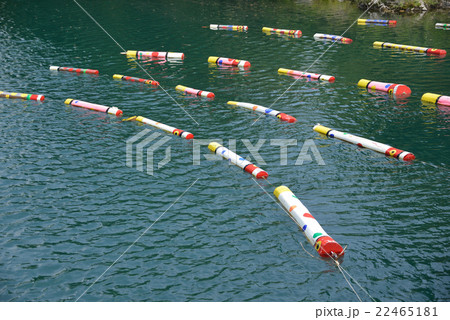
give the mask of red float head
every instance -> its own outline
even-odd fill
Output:
[[[406,98],[410,97],[411,93],[411,89],[407,86],[402,84],[394,84],[389,88],[388,93],[396,97],[397,98]]]
[[[340,245],[334,240],[330,237],[328,236],[324,236],[319,238],[316,242],[314,247],[321,257],[325,257],[328,258],[330,257],[337,258],[344,255],[344,250],[341,245]]]
[[[296,122],[296,118],[291,116],[284,113],[280,113],[277,115],[277,119],[278,118],[283,121],[286,121],[290,123]]]
[[[411,153],[409,153],[407,154],[403,157],[404,162],[405,161],[413,161],[415,159],[415,155]]]
[[[191,133],[188,133],[185,135],[185,139],[188,140],[195,138],[193,137],[195,136]]]
[[[440,49],[429,48],[426,52],[428,55],[434,55],[445,56],[446,54],[446,50]]]
[[[345,37],[340,40],[344,43],[349,43],[347,44],[352,43],[353,40],[349,38],[345,38]]]

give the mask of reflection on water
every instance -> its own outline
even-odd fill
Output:
[[[224,79],[228,79],[230,80],[235,78],[233,77],[237,75],[242,76],[248,76],[252,73],[250,69],[245,69],[234,66],[224,65],[219,65],[211,63],[208,63],[208,65],[209,75],[213,78]]]

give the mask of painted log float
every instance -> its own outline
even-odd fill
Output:
[[[351,42],[353,41],[352,39],[341,36],[335,35],[325,34],[317,33],[313,35],[316,40],[318,39],[321,40],[328,40],[340,42],[347,44],[353,43]]]
[[[364,79],[360,79],[358,83],[358,87],[379,91],[385,92],[388,94],[397,98],[408,98],[411,94],[411,89],[407,86],[402,84],[388,83],[381,82]]]
[[[278,68],[278,73],[292,76],[309,78],[309,79],[333,82],[335,81],[335,77],[333,76],[326,75],[322,74],[312,73],[301,71],[288,69],[282,68]]]
[[[227,104],[241,107],[250,110],[275,117],[283,121],[285,121],[291,123],[296,122],[296,118],[276,110],[253,104],[244,102],[228,101]]]
[[[122,110],[121,110],[116,107],[111,107],[92,103],[78,100],[70,99],[65,99],[65,104],[74,106],[91,110],[102,112],[113,115],[117,116],[121,116],[123,114]]]
[[[375,41],[372,45],[376,48],[388,48],[401,50],[405,51],[409,51],[423,53],[430,55],[435,55],[442,56],[446,55],[446,50],[440,49],[431,48],[415,46],[407,45],[397,44],[386,42]]]
[[[113,77],[113,79],[126,81],[143,83],[144,84],[150,84],[154,86],[159,86],[159,82],[154,80],[145,79],[134,77],[116,74],[114,74]]]
[[[146,51],[126,50],[128,51],[121,53],[127,55],[127,57],[134,57],[140,59],[151,59],[180,60],[184,60],[185,56],[184,53],[172,52],[164,52],[150,51]]]
[[[344,132],[339,131],[317,124],[312,128],[317,132],[321,133],[329,137],[336,138],[356,145],[360,147],[366,148],[386,155],[392,157],[405,161],[411,161],[415,159],[415,155],[410,152],[398,149],[382,143],[380,143]]]
[[[295,37],[301,37],[302,35],[302,31],[300,30],[296,30],[280,29],[267,27],[263,27],[262,30],[263,32],[268,34],[272,33],[274,34],[285,35]]]
[[[140,116],[135,116],[128,118],[121,121],[137,121],[151,126],[172,134],[176,136],[178,136],[187,140],[193,139],[194,135],[191,133],[159,122]]]
[[[301,229],[305,236],[321,257],[336,259],[344,255],[344,250],[341,245],[328,235],[317,221],[303,204],[287,186],[279,186],[274,190],[274,194],[289,214]]]
[[[217,30],[236,31],[248,31],[248,26],[242,25],[224,25],[214,24],[210,24],[210,29],[213,30]]]
[[[99,71],[94,69],[84,69],[80,68],[64,67],[54,66],[50,66],[50,70],[53,71],[58,71],[71,72],[83,74],[91,74],[98,75],[99,73]]]
[[[394,26],[398,23],[397,22],[396,20],[391,20],[373,19],[358,19],[357,22],[358,24],[363,25],[369,24],[376,25],[385,25]]]
[[[220,155],[231,163],[237,166],[247,172],[251,174],[258,179],[264,179],[268,177],[268,173],[267,172],[251,163],[250,161],[246,160],[232,151],[216,142],[212,142],[208,145],[208,149],[216,154]]]
[[[41,101],[41,102],[44,101],[45,97],[44,95],[33,94],[23,93],[10,92],[0,91],[0,96],[1,98],[16,99],[28,100]]]
[[[437,105],[450,106],[450,96],[447,96],[430,93],[426,93],[421,97],[421,101],[435,105]]]
[[[436,23],[435,26],[436,29],[450,30],[450,23]]]
[[[215,97],[215,94],[211,92],[195,89],[181,85],[177,85],[175,89],[178,91],[180,91],[186,94],[196,95],[197,96],[204,97],[212,99]]]
[[[249,68],[251,66],[250,62],[243,60],[226,58],[213,56],[208,57],[208,62],[212,64],[222,65],[238,67],[238,68],[245,69]]]

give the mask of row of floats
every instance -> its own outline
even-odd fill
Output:
[[[273,192],[286,211],[302,231],[307,239],[321,257],[326,258],[338,259],[344,256],[345,250],[339,243],[329,236],[309,211],[292,191],[287,186],[278,186]],[[316,132],[351,143],[363,148],[367,148],[404,161],[411,161],[416,158],[412,153],[395,148],[388,145],[336,130],[317,124],[313,128]],[[267,179],[269,175],[266,171],[225,147],[216,142],[212,142],[207,146],[210,151],[221,156],[257,179]],[[143,123],[188,140],[194,139],[194,134],[141,116],[132,116],[122,121],[136,121]],[[227,101],[229,105],[240,107],[274,117],[290,123],[296,122],[296,118],[279,111],[250,103],[233,101]],[[117,108],[73,99],[66,99],[64,104],[101,112],[119,117],[123,115],[123,111]],[[410,92],[409,88],[403,85],[395,84],[388,84],[362,79],[357,85],[402,95]],[[0,91],[0,97],[29,99],[40,101],[44,100],[44,95],[37,95],[13,93],[7,93]],[[155,81],[115,74],[114,79],[155,85]],[[75,68],[57,67],[51,66],[51,70],[98,74],[98,70]],[[183,92],[200,96],[209,97],[211,93],[178,85],[176,89]],[[450,97],[444,97],[431,94],[425,94],[426,101],[444,101],[450,104]],[[281,69],[280,73],[300,75],[300,71]]]
[[[397,44],[386,42],[381,42],[377,41],[372,44],[376,48],[390,48],[423,53],[432,55],[445,56],[447,51],[440,49],[429,48],[407,45]],[[276,34],[293,37],[302,37],[302,30],[296,30],[282,29],[267,27],[263,27],[262,30],[265,34]],[[319,33],[316,33],[312,36],[317,40],[327,40],[349,44],[353,42],[352,39],[345,37],[336,35]],[[397,20],[364,19],[357,19],[357,24],[362,25],[391,26],[396,26]],[[244,31],[248,31],[248,26],[230,25],[225,25],[211,24],[210,27],[211,30]],[[450,24],[442,23],[436,23],[435,27],[438,29],[450,30]]]
[[[411,153],[383,144],[374,141],[338,131],[322,126],[318,124],[312,129],[329,137],[337,138],[344,141],[358,145],[360,147],[367,148],[401,160],[408,161],[414,160],[415,156]],[[296,122],[296,118],[277,110],[258,105],[245,102],[229,101],[226,104],[239,107],[277,118],[288,123],[292,123]],[[73,99],[66,99],[65,104],[118,116],[123,116],[123,111],[117,108]],[[393,84],[389,84],[363,79],[359,81],[358,85],[362,87],[366,87],[371,85],[373,89],[380,89],[387,92],[392,92],[399,95],[410,94],[410,90],[406,85]],[[130,121],[133,120],[141,122],[189,140],[194,138],[194,134],[139,116],[135,116],[124,120]],[[0,90],[0,97],[42,101],[44,100],[44,96],[40,95],[16,93],[7,93]],[[427,93],[422,96],[423,101],[436,104],[441,103],[450,106],[450,97]],[[198,92],[206,92],[178,85],[176,89],[198,95]],[[132,78],[132,82],[146,82],[150,80],[114,75],[123,78]],[[254,176],[258,178],[262,178],[267,176]],[[206,96],[211,94],[207,92]]]
[[[321,257],[337,259],[343,256],[345,249],[325,232],[321,226],[309,211],[289,188],[283,185],[275,188],[273,193],[293,220],[303,232],[305,236]],[[317,123],[312,130],[331,138],[336,138],[398,159],[404,161],[413,161],[415,157],[413,153],[361,137],[329,128]],[[225,147],[216,142],[212,142],[207,146],[210,151],[222,157],[257,179],[268,179],[269,173]],[[396,98],[408,98],[411,94],[411,90],[407,85],[361,79],[357,85],[362,88],[384,92]],[[227,101],[228,105],[239,107],[273,117],[289,123],[296,123],[296,118],[280,111],[247,102]],[[194,139],[194,134],[141,116],[133,116],[123,120],[143,123],[188,140]],[[184,53],[129,50],[122,53],[130,57],[138,59],[169,59],[184,60]],[[119,117],[123,115],[123,111],[116,107],[112,107],[74,99],[66,99],[64,104],[72,106],[101,112]],[[373,46],[383,48],[391,48],[437,55],[446,55],[446,50],[401,45],[384,42],[375,42]],[[335,82],[334,76],[280,68],[277,73],[299,78]],[[252,65],[248,61],[214,56],[210,56],[207,61],[212,64],[236,67],[246,69]],[[450,106],[450,97],[426,92],[422,97],[422,102],[437,105]],[[30,94],[0,91],[0,97],[40,101],[44,101],[44,95]],[[175,89],[183,93],[211,99],[215,97],[214,93],[181,85],[177,85]],[[159,82],[153,79],[145,79],[117,74],[113,74],[113,79],[140,83],[159,87]],[[50,66],[50,70],[99,75],[99,70],[54,66]],[[299,30],[288,30],[263,27],[263,32],[299,37],[303,33]],[[247,31],[248,26],[222,25],[211,24],[209,29],[216,30]],[[339,36],[324,34],[315,34],[314,38],[323,39],[345,43],[352,43],[351,39]],[[396,26],[396,20],[381,20],[359,19],[358,24],[371,24]],[[443,24],[442,29],[447,25]]]
[[[274,189],[274,194],[295,222],[304,233],[307,239],[322,258],[340,259],[344,254],[344,248],[326,233],[322,227],[301,202],[292,192],[287,186],[280,186]],[[257,179],[267,179],[269,174],[264,170],[225,147],[216,142],[212,142],[207,146],[210,151],[221,156],[244,171],[250,174]],[[194,134],[141,116],[132,116],[122,121],[137,121],[143,123],[188,140],[194,139]],[[68,105],[101,112],[119,117],[123,115],[123,111],[116,107],[112,107],[73,99],[66,99],[64,104]],[[275,117],[283,121],[292,122],[296,122],[295,118],[279,111],[244,102],[228,101],[229,105],[237,106]],[[38,95],[15,93],[7,93],[0,90],[0,97],[11,98],[19,98],[29,100],[44,101],[44,95]],[[85,73],[98,74],[98,70],[60,67],[51,66],[50,69],[56,71],[66,71],[80,73]],[[115,74],[112,78],[116,79],[149,84],[153,84],[151,80],[142,79]],[[178,85],[176,89],[181,91],[202,96],[197,90]],[[358,137],[352,136],[358,141],[366,140]],[[323,130],[316,129],[317,126],[313,129],[321,133]],[[337,131],[332,135],[327,131],[328,136],[336,135]],[[370,143],[366,145],[370,148]],[[375,141],[371,144],[377,144]],[[208,94],[203,95],[208,97]]]
[[[356,86],[361,88],[365,88],[371,91],[376,91],[383,92],[397,99],[409,98],[412,92],[410,88],[403,84],[389,83],[364,79],[360,79]],[[307,78],[313,80],[319,80],[323,81],[334,82],[336,78],[333,76],[302,71],[283,68],[278,68],[278,74],[289,75],[298,78]],[[244,108],[274,116],[284,121],[291,122],[295,122],[295,118],[280,112],[269,109],[264,107],[241,102],[235,102],[229,101],[228,104],[239,106]],[[448,96],[431,93],[426,93],[422,95],[421,101],[427,103],[435,105],[450,106],[450,97]],[[0,97],[15,99],[13,98],[28,100],[43,101],[46,97],[43,95],[0,91]],[[188,94],[211,99],[215,98],[215,94],[212,92],[196,89],[182,85],[176,85],[175,90]],[[134,82],[151,85],[156,87],[160,85],[158,81],[117,74],[113,74],[113,79]],[[50,66],[50,70],[55,71],[63,71],[99,75],[99,70],[67,67]],[[247,61],[227,58],[209,57],[207,62],[214,62],[218,64],[227,64],[236,66],[242,63],[247,63]]]
[[[357,25],[369,25],[386,26],[393,27],[397,25],[397,20],[372,19],[357,19]],[[238,31],[243,32],[248,32],[248,26],[242,25],[228,25],[210,24],[209,28],[212,30]],[[275,29],[277,28],[262,27],[262,31],[266,33],[272,33],[274,32],[280,34],[299,37],[303,33],[299,30]],[[435,28],[437,29],[450,30],[450,23],[435,23]]]
[[[293,220],[303,232],[305,236],[321,257],[337,259],[344,255],[345,250],[341,245],[328,235],[295,194],[287,186],[278,186],[273,193]],[[410,152],[398,149],[388,145],[336,130],[317,124],[312,129],[327,136],[351,143],[363,148],[367,148],[404,161],[412,161],[416,157]],[[268,179],[268,173],[216,142],[212,142],[208,147],[213,152],[220,155],[233,164],[250,173],[256,178]],[[358,87],[384,92],[396,98],[408,98],[411,94],[411,90],[408,86],[401,84],[387,83],[362,79],[357,83]],[[373,45],[376,48],[389,48],[441,56],[446,56],[446,50],[388,43],[375,41]],[[244,102],[228,101],[230,105],[237,106],[276,117],[283,121],[296,122],[295,118],[279,111]],[[336,77],[281,68],[277,72],[299,78],[304,77],[315,80],[334,82]],[[450,106],[450,97],[429,93],[425,93],[422,97],[422,102]],[[262,31],[267,34],[273,33],[293,37],[300,37],[303,33],[299,30],[292,30],[263,27]],[[314,40],[329,40],[349,44],[353,42],[350,38],[334,35],[315,33]],[[369,24],[389,26],[394,26],[398,23],[394,20],[357,19],[358,24],[362,25]],[[210,29],[215,30],[248,31],[248,26],[220,25],[210,25]],[[436,23],[436,28],[446,29],[447,24]],[[217,61],[215,58],[207,61],[213,63]]]

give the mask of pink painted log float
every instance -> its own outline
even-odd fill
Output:
[[[110,107],[102,105],[71,99],[65,99],[65,104],[83,108],[91,110],[93,110],[117,116],[121,116],[123,114],[122,110],[121,110],[116,107]]]
[[[99,74],[99,70],[89,69],[76,68],[68,67],[50,66],[50,70],[55,71],[62,71],[80,73],[89,74],[93,74],[97,75]]]
[[[301,71],[287,69],[283,68],[279,68],[278,71],[281,74],[285,74],[293,76],[301,77],[305,77],[310,79],[326,81],[333,82],[335,81],[335,77],[333,76],[326,75],[314,73],[310,73]]]
[[[159,82],[154,80],[145,79],[134,77],[116,74],[114,74],[113,77],[113,79],[126,81],[134,82],[138,82],[146,84],[150,84],[155,86],[159,86]]]
[[[426,93],[421,97],[422,102],[425,102],[430,103],[434,105],[437,105],[450,106],[450,96],[447,96],[430,93]]]
[[[358,83],[358,87],[370,89],[385,92],[394,97],[399,98],[408,98],[411,94],[411,89],[407,86],[402,84],[388,83],[381,82],[368,80],[364,79],[360,79]]]
[[[234,59],[219,57],[213,56],[208,57],[208,62],[213,64],[222,65],[234,66],[242,69],[246,69],[250,67],[251,66],[250,62],[243,60]]]
[[[181,85],[177,85],[175,89],[178,91],[181,91],[186,94],[197,95],[197,96],[206,97],[212,99],[215,97],[214,93],[206,91],[195,89]]]

